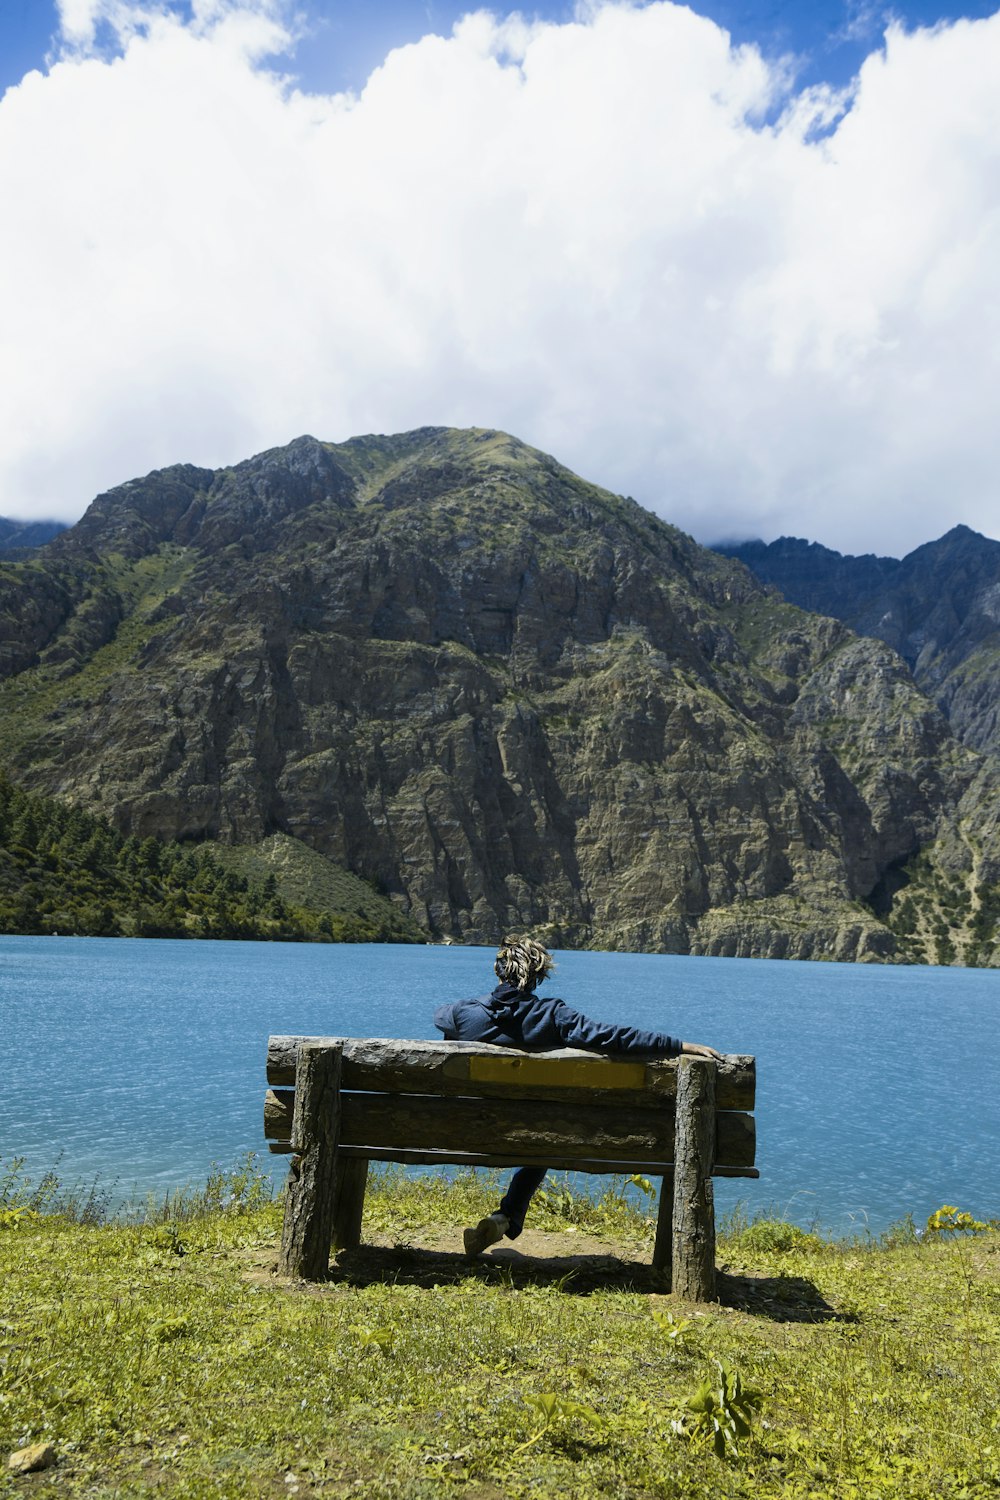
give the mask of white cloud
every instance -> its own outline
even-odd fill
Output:
[[[103,0],[57,0],[57,9],[62,37],[68,47],[88,48],[93,45],[97,26],[103,6]]]
[[[66,61],[102,54],[102,32],[110,49],[125,49],[136,36],[161,38],[168,29],[185,28],[192,36],[206,38],[227,47],[235,43],[248,61],[264,59],[292,45],[296,19],[287,0],[189,0],[190,16],[182,16],[177,9],[178,0],[87,0],[55,0],[59,24],[59,56]]]
[[[392,52],[358,98],[302,96],[265,65],[286,66],[294,13],[276,0],[198,0],[186,24],[170,7],[113,0],[61,0],[65,60],[8,92],[0,105],[0,329],[0,514],[79,514],[95,491],[164,462],[225,463],[308,430],[327,438],[440,423],[503,426],[612,488],[627,491],[702,538],[795,531],[849,550],[906,550],[960,520],[996,535],[1000,426],[995,419],[1000,341],[1000,16],[908,34],[896,27],[863,67],[851,99],[791,91],[788,76],[690,10],[669,4],[587,4],[564,26],[472,14],[452,34]],[[115,57],[98,52],[103,25],[118,38]]]

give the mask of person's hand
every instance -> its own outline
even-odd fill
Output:
[[[687,1055],[692,1055],[722,1061],[725,1056],[709,1046],[685,1041],[682,1045],[682,1052]]]

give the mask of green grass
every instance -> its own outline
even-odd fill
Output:
[[[525,1496],[900,1497],[986,1498],[1000,1483],[1000,1276],[1000,1235],[921,1240],[904,1231],[888,1244],[830,1244],[778,1221],[736,1222],[720,1243],[722,1303],[705,1308],[682,1306],[659,1290],[647,1266],[651,1223],[619,1190],[597,1204],[573,1199],[557,1183],[534,1217],[536,1246],[557,1259],[470,1265],[440,1241],[493,1202],[494,1184],[468,1173],[455,1179],[378,1177],[368,1194],[364,1249],[342,1257],[330,1281],[315,1287],[283,1283],[273,1272],[280,1214],[247,1168],[133,1222],[79,1223],[65,1203],[63,1215],[35,1211],[23,1179],[0,1176],[0,1453],[43,1439],[57,1447],[58,1467],[24,1481],[0,1476],[0,1494],[211,1497],[274,1496]],[[751,1432],[719,1458],[710,1439],[713,1390],[735,1405],[739,1378]],[[620,1258],[588,1256],[589,1235],[612,1240]]]
[[[380,894],[364,880],[331,861],[299,840],[284,834],[274,834],[255,845],[222,845],[214,842],[206,845],[219,865],[251,881],[264,881],[272,875],[282,900],[304,908],[367,918],[381,930],[409,941],[425,941],[425,936],[413,918],[400,911],[389,898]]]

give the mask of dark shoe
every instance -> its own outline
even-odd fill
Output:
[[[501,1212],[497,1211],[479,1221],[477,1225],[465,1230],[463,1237],[466,1255],[473,1258],[481,1254],[484,1250],[500,1241],[508,1232],[509,1224],[507,1216]]]

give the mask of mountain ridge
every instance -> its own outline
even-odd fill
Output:
[[[23,551],[37,548],[44,545],[67,528],[64,523],[48,520],[36,521],[16,520],[0,516],[0,554],[11,551]]]
[[[249,846],[285,834],[382,889],[431,936],[490,943],[508,927],[532,928],[563,944],[674,951],[866,958],[922,956],[934,935],[892,929],[897,872],[962,826],[961,804],[984,773],[982,755],[961,743],[890,647],[781,601],[740,563],[715,554],[632,501],[602,490],[506,433],[427,428],[333,444],[307,436],[220,471],[178,464],[99,495],[81,521],[32,559],[0,567],[0,753],[23,784],[108,814],[125,833]],[[995,931],[972,934],[971,917],[954,953],[975,962],[995,961]],[[977,891],[993,868],[970,854],[966,876]]]
[[[959,523],[938,539],[921,545],[901,559],[847,556],[797,538],[783,537],[770,544],[759,542],[720,545],[719,553],[743,561],[764,582],[774,585],[793,603],[841,619],[856,632],[884,640],[904,658],[921,688],[940,705],[958,736],[973,748],[996,755],[1000,748],[1000,543]]]

